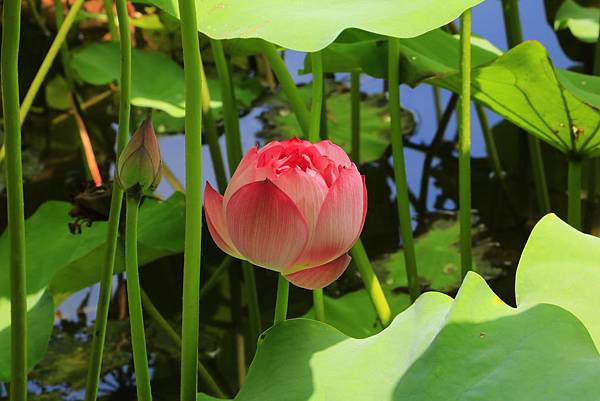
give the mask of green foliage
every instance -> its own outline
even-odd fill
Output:
[[[55,304],[59,304],[69,294],[99,281],[100,271],[107,227],[105,222],[95,222],[89,227],[83,226],[81,234],[71,234],[68,223],[74,220],[69,217],[70,203],[51,201],[43,204],[32,217],[26,221],[27,269],[29,337],[30,368],[41,358],[45,351],[51,331]],[[139,239],[140,265],[144,264],[161,257],[183,251],[183,233],[185,202],[182,194],[177,193],[164,202],[146,200],[140,212]],[[10,333],[10,313],[8,267],[4,262],[0,267],[0,355],[9,355]],[[0,380],[9,381],[9,358],[0,358]],[[0,237],[0,260],[7,260],[8,244],[7,232]],[[125,269],[122,245],[118,249],[115,272],[121,272]]]
[[[588,7],[583,7],[572,0],[564,0],[557,12],[555,17],[554,26],[554,30],[566,29],[568,28],[575,37],[583,42],[592,43],[596,43],[599,32],[600,9],[596,8]]]
[[[402,2],[359,0],[338,0],[325,2],[318,0],[311,0],[300,2],[283,2],[276,0],[260,0],[249,2],[243,2],[231,0],[197,1],[198,26],[200,31],[215,39],[260,38],[289,49],[311,52],[325,48],[345,29],[356,27],[383,35],[398,37],[413,37],[444,25],[454,20],[466,9],[478,4],[483,0],[432,0],[419,3],[419,8],[410,2]],[[153,4],[174,16],[178,16],[178,0],[150,0]]]
[[[502,302],[476,273],[469,272],[454,300],[440,293],[426,292],[409,308],[398,316],[389,327],[379,334],[365,339],[352,339],[325,324],[305,319],[289,320],[278,325],[264,333],[244,385],[235,401],[259,400],[295,401],[300,400],[429,400],[450,399],[473,400],[504,400],[509,390],[511,398],[522,400],[595,400],[599,390],[600,359],[593,338],[597,340],[600,327],[596,312],[599,300],[590,283],[597,281],[600,240],[577,232],[553,215],[548,215],[538,223],[531,236],[520,263],[517,281],[518,308],[512,308]],[[197,400],[213,400],[201,393]],[[569,267],[568,277],[563,273],[565,265]]]

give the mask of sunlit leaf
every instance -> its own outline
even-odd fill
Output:
[[[599,29],[600,9],[596,8],[581,6],[572,0],[564,0],[556,13],[554,25],[555,30],[564,29],[568,28],[575,37],[584,42],[590,43],[594,43],[598,40]]]

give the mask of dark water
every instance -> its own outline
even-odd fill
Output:
[[[90,337],[90,325],[94,322],[98,288],[94,286],[74,294],[59,307],[55,330],[50,346],[51,356],[32,374],[31,391],[40,400],[82,400],[86,363],[86,353]],[[473,202],[477,220],[488,237],[500,243],[495,262],[507,266],[506,273],[490,284],[508,302],[514,302],[513,285],[515,264],[533,221],[529,216],[514,217],[490,176],[485,147],[478,121],[472,118]],[[370,256],[375,257],[398,248],[400,241],[395,221],[395,191],[392,178],[390,157],[360,167],[366,176],[372,203],[378,208],[370,208],[363,237]],[[126,335],[128,328],[126,320],[118,320],[124,316],[123,281],[115,277],[109,337],[113,340],[107,345],[105,367],[100,390],[104,400],[131,400],[135,397],[133,372]],[[456,162],[453,144],[457,127],[453,116],[445,135],[446,144],[445,151],[433,156],[432,174],[427,181],[428,189],[423,209],[412,208],[413,226],[417,233],[423,232],[438,215],[451,215],[456,208]],[[437,126],[432,87],[421,85],[416,88],[402,87],[402,105],[414,113],[417,126],[406,147],[406,164],[410,190],[415,196],[420,195],[424,161]],[[179,325],[181,293],[181,255],[159,260],[141,270],[142,284],[159,308],[174,325]],[[151,323],[147,333],[153,373],[153,388],[156,400],[174,400],[177,396],[179,362],[177,351]],[[563,52],[552,29],[546,22],[542,0],[521,1],[524,37],[541,41],[548,50],[556,66],[566,68],[575,64]],[[204,329],[204,320],[201,340],[202,354],[209,362],[211,370],[219,372],[233,372],[231,326],[217,317],[208,329]],[[489,0],[473,10],[473,31],[503,50],[507,49],[499,0]],[[161,147],[164,160],[181,182],[185,182],[184,169],[184,139],[182,135],[161,136]],[[259,104],[248,112],[241,120],[243,146],[245,150],[257,143],[265,142],[256,134],[264,128],[260,117],[267,108]],[[311,77],[296,74],[303,66],[304,53],[286,51],[285,56],[286,63],[298,83],[310,82]],[[258,270],[259,288],[263,304],[269,304],[274,293],[274,280]],[[214,319],[216,307],[223,301],[217,294],[202,301],[202,319]],[[291,315],[302,314],[309,303],[306,292],[294,291]],[[382,92],[383,82],[363,75],[361,82],[363,93],[376,94]],[[203,148],[203,172],[207,180],[216,185],[208,147]],[[217,380],[232,391],[236,386],[236,379],[230,373],[217,374]],[[164,179],[156,193],[165,198],[174,191]],[[39,201],[51,198],[61,199],[61,195],[40,191]],[[220,254],[212,247],[204,253],[205,257],[217,260]],[[489,121],[493,127],[502,119],[488,110]],[[564,202],[561,188],[553,191],[553,201]],[[335,81],[348,82],[347,74],[336,74]],[[451,95],[442,90],[442,104],[446,105]],[[522,206],[530,209],[533,201],[525,196]],[[54,374],[52,385],[45,384],[46,374]],[[503,148],[500,156],[514,151],[510,148]],[[0,400],[7,394],[0,384]],[[220,141],[225,159],[224,140],[222,136]]]

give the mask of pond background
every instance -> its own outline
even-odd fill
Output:
[[[30,388],[33,400],[82,400],[91,325],[94,321],[98,287],[92,286],[73,295],[58,308],[49,354],[33,373]],[[487,165],[485,145],[474,109],[472,115],[473,205],[481,234],[493,247],[484,256],[491,265],[502,270],[490,284],[504,301],[514,303],[514,268],[534,219],[505,221],[505,215],[511,213],[503,201],[492,203],[489,198],[498,196]],[[395,188],[393,184],[390,157],[384,158],[359,167],[367,177],[370,205],[363,238],[371,259],[375,259],[396,251],[401,245],[395,218]],[[115,276],[113,289],[114,295],[105,364],[110,367],[103,377],[100,390],[103,400],[134,400],[134,380],[128,341],[128,325],[123,308],[124,291],[122,278]],[[417,234],[423,234],[439,220],[452,220],[456,205],[455,181],[456,161],[453,145],[456,135],[456,117],[453,116],[446,132],[447,151],[434,157],[432,173],[427,182],[428,190],[424,211],[412,208],[414,228]],[[432,86],[421,85],[413,89],[403,84],[401,94],[402,106],[413,113],[416,125],[408,141],[416,146],[407,146],[405,150],[409,188],[413,194],[419,194],[427,148],[437,129]],[[142,284],[160,309],[177,328],[179,321],[181,294],[181,256],[177,255],[155,261],[141,270]],[[177,396],[179,362],[176,347],[168,344],[163,334],[150,323],[147,332],[153,378],[153,390],[156,400],[174,400]],[[547,23],[543,0],[522,0],[520,6],[524,38],[540,41],[547,49],[556,67],[569,68],[577,64],[565,55],[551,26]],[[212,367],[221,372],[219,381],[231,389],[236,386],[236,378],[222,372],[234,372],[230,355],[231,334],[225,326],[220,329],[202,330],[201,347],[204,358],[216,357]],[[500,0],[488,0],[473,9],[473,33],[487,39],[503,51],[507,49]],[[266,140],[258,135],[264,128],[270,105],[259,100],[241,119],[242,144],[245,150]],[[184,165],[184,135],[166,135],[159,137],[163,158],[180,182],[185,182]],[[285,51],[285,61],[296,82],[300,84],[310,83],[312,76],[297,74],[303,67],[305,53]],[[263,271],[256,271],[262,284],[258,290],[262,305],[273,304],[275,276]],[[213,326],[219,327],[218,309],[222,300],[219,294],[205,298],[201,304],[203,324],[207,315]],[[310,293],[294,289],[291,295],[290,317],[302,315],[310,305]],[[384,81],[362,75],[361,90],[368,95],[381,94]],[[34,194],[37,204],[49,199],[64,199],[68,194],[60,194],[65,183],[50,183],[58,188],[53,191],[40,190]],[[203,238],[204,246],[203,257],[214,263],[221,255],[205,231]],[[203,147],[203,175],[214,186],[216,182],[208,147]],[[357,286],[350,278],[327,290],[332,295],[339,295]],[[161,197],[166,198],[174,192],[169,183],[164,179],[156,192]],[[335,73],[335,82],[349,85],[349,75]],[[564,201],[563,189],[551,188],[558,204]],[[503,120],[492,112],[487,111],[491,126],[495,126]],[[450,93],[442,89],[442,106],[449,101]],[[0,384],[0,399],[6,399],[6,390]],[[36,54],[43,54],[46,48],[32,50]],[[220,140],[225,160],[224,136]],[[547,159],[546,169],[556,167]],[[502,154],[515,149],[500,149]],[[525,204],[532,204],[526,195]]]

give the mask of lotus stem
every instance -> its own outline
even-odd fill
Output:
[[[116,23],[113,11],[113,7],[112,0],[103,0],[104,7],[107,19],[107,23],[109,32],[111,36],[111,40],[115,41],[119,38],[119,34]]]
[[[388,59],[389,109],[391,124],[391,134],[393,161],[395,179],[397,206],[404,251],[404,256],[410,296],[413,303],[420,294],[420,289],[412,229],[409,198],[405,166],[401,121],[399,67],[400,47],[398,38],[389,38],[388,51],[389,49]]]
[[[459,96],[458,121],[459,139],[459,216],[460,230],[461,270],[463,278],[472,268],[472,246],[471,233],[472,227],[471,204],[471,189],[470,164],[471,160],[470,145],[470,114],[471,56],[471,10],[467,9],[460,17],[460,66],[461,90]]]
[[[127,283],[127,293],[129,309],[131,335],[136,383],[137,397],[139,401],[151,401],[152,399],[145,336],[141,297],[141,292],[139,280],[137,246],[137,231],[140,196],[136,195],[127,194],[126,199],[126,221],[125,244],[125,252]]]
[[[550,212],[551,208],[549,195],[545,173],[540,141],[531,135],[527,135],[527,138],[531,161],[537,200],[540,213],[545,214]],[[518,4],[518,0],[502,0],[503,11],[506,35],[509,48],[515,47],[523,41],[521,25]]]
[[[196,400],[197,394],[197,366],[199,323],[199,298],[201,255],[202,211],[202,130],[201,61],[198,37],[196,5],[195,0],[180,0],[178,4],[180,16],[185,80],[186,113],[185,120],[186,178],[186,211],[184,257],[183,300],[182,325],[181,372],[180,399],[184,401]]]
[[[351,82],[350,86],[351,94],[351,132],[352,138],[351,157],[356,164],[360,164],[360,127],[361,129],[360,120],[360,70],[355,70],[351,72]]]
[[[581,209],[582,173],[582,161],[573,158],[569,158],[568,167],[568,223],[573,227],[581,231],[581,218],[582,214]]]
[[[250,342],[253,348],[255,348],[258,341],[259,336],[262,331],[262,324],[255,278],[254,269],[253,265],[246,261],[242,261],[242,270],[243,274],[246,299],[249,311],[250,333]]]
[[[11,337],[10,354],[10,369],[11,373],[10,390],[11,401],[25,401],[27,397],[27,337],[28,333],[27,322],[26,251],[25,236],[21,138],[19,110],[18,58],[20,38],[21,0],[6,0],[3,5],[2,36],[0,68],[4,125],[4,137],[6,149],[5,172],[6,176],[9,253],[8,261],[9,267],[11,314],[10,333]]]
[[[274,321],[274,325],[281,322],[285,321],[287,319],[287,315],[289,292],[289,283],[285,277],[280,274],[278,278],[277,293],[276,304],[275,308]]]
[[[308,140],[314,143],[319,141],[320,139],[322,107],[323,101],[324,78],[323,71],[323,61],[321,52],[314,52],[310,54],[312,66],[312,74],[313,78],[312,83],[312,88],[311,107],[309,131]]]
[[[313,301],[315,316],[318,321],[324,322],[326,321],[325,316],[324,297],[323,293],[323,289],[317,289],[313,291]]]
[[[441,95],[441,91],[439,87],[433,85],[432,90],[433,88],[434,105],[435,109],[436,121],[439,123],[442,117]]]
[[[111,203],[107,228],[107,239],[102,261],[101,276],[94,333],[92,341],[86,386],[85,401],[95,401],[97,397],[107,325],[109,308],[117,245],[120,218],[123,199],[123,192],[119,185],[113,184],[112,188]],[[127,144],[129,132],[131,87],[131,43],[128,17],[125,0],[117,0],[117,9],[121,34],[120,46],[121,74],[120,85],[119,118],[116,161]]]

